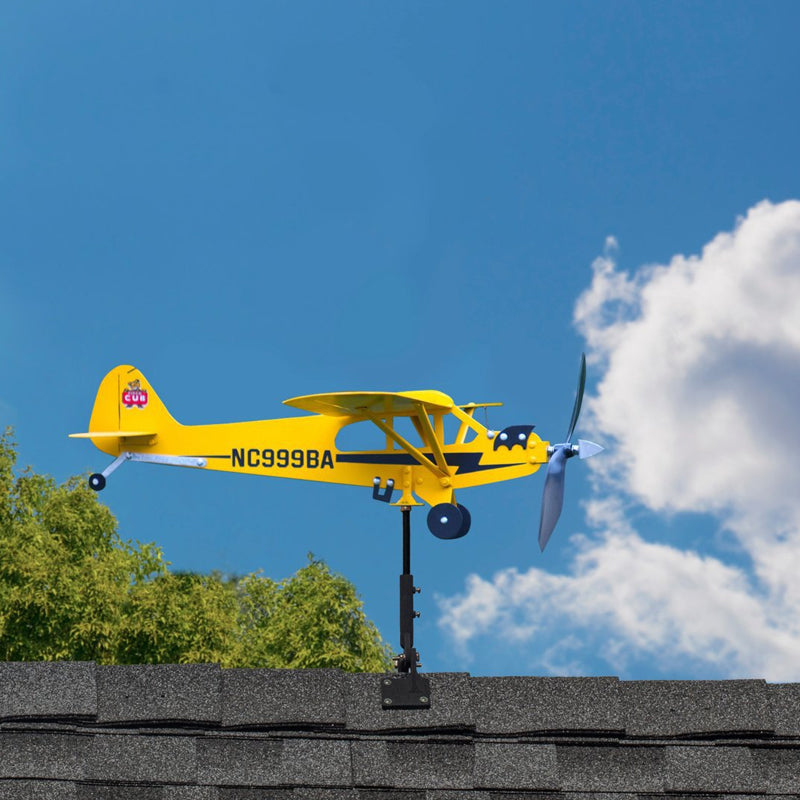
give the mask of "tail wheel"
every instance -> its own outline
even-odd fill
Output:
[[[101,473],[96,473],[91,475],[88,482],[91,489],[97,492],[103,490],[106,484],[106,479]]]
[[[448,503],[442,503],[432,507],[428,514],[427,521],[429,529],[434,536],[441,539],[456,539],[465,535],[469,530],[471,522],[471,517],[467,509],[460,505]]]

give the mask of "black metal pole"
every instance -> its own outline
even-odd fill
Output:
[[[413,598],[420,590],[413,585],[413,576],[410,569],[410,506],[401,506],[403,526],[403,571],[399,578],[400,598],[400,637],[402,652],[394,658],[395,667],[400,674],[394,678],[383,678],[381,684],[382,700],[383,708],[430,708],[430,680],[417,672],[419,654],[414,647],[413,627],[414,619],[418,616],[413,607]]]
[[[418,655],[414,647],[413,625],[416,614],[413,608],[413,600],[416,590],[413,584],[413,576],[410,570],[410,520],[411,508],[405,505],[401,510],[403,517],[403,572],[400,576],[400,643],[403,653],[397,660],[397,668],[400,673],[411,672],[412,677],[416,678],[417,659]]]
[[[408,505],[401,508],[402,518],[403,544],[403,574],[410,574],[410,521],[411,509]]]

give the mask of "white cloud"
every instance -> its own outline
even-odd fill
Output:
[[[495,575],[490,581],[471,575],[464,594],[441,601],[444,626],[462,646],[472,638],[491,633],[510,643],[519,642],[521,631],[527,640],[546,643],[540,665],[549,671],[564,675],[563,661],[567,658],[572,673],[580,672],[580,656],[585,658],[594,646],[603,648],[606,661],[620,670],[628,657],[653,656],[661,669],[676,668],[686,657],[717,673],[736,676],[755,675],[774,680],[796,679],[800,657],[800,634],[796,621],[790,622],[750,582],[743,571],[715,559],[681,551],[668,545],[648,543],[634,533],[607,533],[598,540],[582,539],[570,575],[554,576],[534,567],[523,574],[512,568]]]
[[[628,659],[647,657],[659,665],[688,658],[702,670],[789,680],[800,679],[800,494],[797,489],[800,430],[796,401],[800,398],[800,202],[759,203],[729,233],[718,234],[698,256],[675,256],[667,265],[648,266],[629,276],[615,265],[616,241],[609,237],[603,256],[594,261],[592,283],[576,303],[575,322],[589,345],[590,357],[603,374],[595,397],[587,398],[587,416],[597,438],[612,446],[604,456],[593,460],[597,497],[588,505],[588,520],[596,532],[592,538],[574,537],[578,548],[567,575],[551,575],[539,569],[502,571],[489,580],[471,575],[463,594],[440,601],[444,613],[441,624],[462,645],[478,635],[496,635],[508,642],[531,640],[551,643],[539,664],[553,672],[576,663],[575,636],[602,649],[608,662],[623,670]],[[680,550],[672,544],[648,542],[628,524],[625,506],[632,498],[654,512],[708,512],[748,561],[750,569],[724,562],[731,549],[715,557]]]
[[[594,466],[616,475],[621,484],[652,509],[710,511],[796,513],[798,501],[794,495],[796,454],[800,446],[800,428],[795,402],[800,393],[800,202],[792,201],[777,205],[764,202],[753,208],[732,233],[718,234],[697,257],[675,256],[669,265],[645,268],[632,277],[619,272],[608,255],[595,261],[593,283],[576,304],[575,318],[595,357],[607,366],[596,397],[586,403],[598,429],[615,440],[614,457],[596,460]]]

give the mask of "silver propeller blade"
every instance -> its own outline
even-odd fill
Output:
[[[565,469],[567,460],[577,454],[582,459],[588,458],[604,450],[601,446],[586,440],[579,440],[578,445],[572,445],[571,441],[580,413],[584,393],[586,376],[586,355],[582,353],[581,358],[578,385],[571,419],[565,442],[552,446],[552,454],[548,463],[544,487],[538,539],[541,550],[543,551],[553,532],[562,511],[565,488]]]
[[[569,428],[565,441],[570,443],[580,413],[585,386],[586,372],[586,364],[585,353],[582,353],[580,367],[578,384],[575,401]]]
[[[538,540],[541,551],[543,551],[555,527],[561,513],[563,505],[565,482],[565,469],[568,452],[566,446],[559,446],[555,451],[548,464],[543,493]]]

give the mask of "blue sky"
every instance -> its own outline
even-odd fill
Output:
[[[535,544],[543,476],[472,490],[458,498],[472,511],[472,533],[453,543],[432,538],[417,511],[411,565],[422,588],[416,639],[426,670],[500,674],[617,674],[627,678],[800,677],[800,600],[788,566],[800,564],[800,508],[791,488],[797,467],[788,456],[800,437],[791,401],[800,388],[800,279],[797,31],[800,15],[796,3],[310,3],[6,3],[0,11],[0,340],[3,365],[0,424],[15,426],[22,462],[59,478],[104,468],[109,458],[65,434],[85,429],[99,379],[117,363],[138,365],[178,420],[187,424],[282,417],[286,397],[324,391],[440,389],[458,401],[503,401],[488,417],[493,427],[534,422],[543,438],[558,440],[567,428],[581,350],[590,356],[586,411],[578,433],[608,445],[607,454],[569,469],[567,510],[544,556]],[[312,551],[354,582],[384,636],[396,645],[400,515],[357,489],[132,465],[114,475],[102,497],[119,519],[122,536],[160,544],[174,568],[291,575]]]

